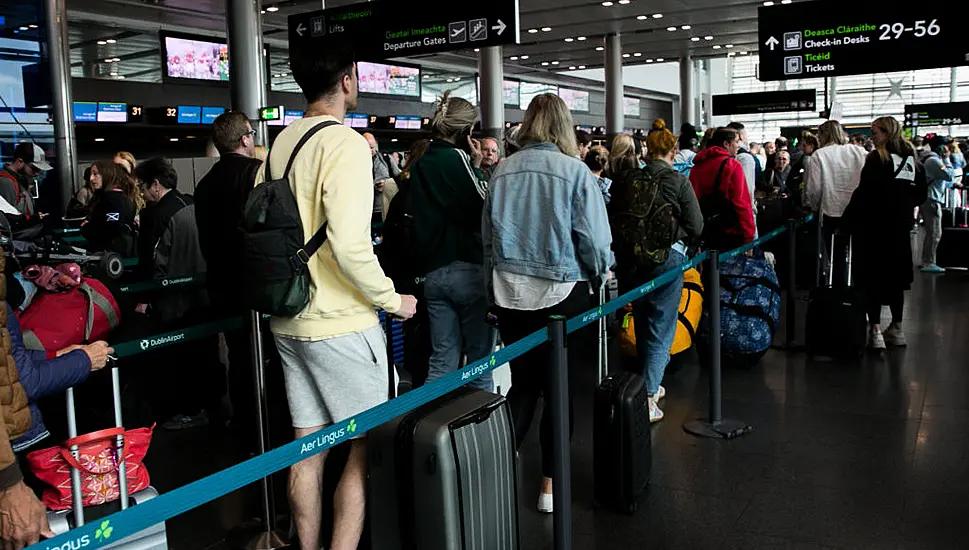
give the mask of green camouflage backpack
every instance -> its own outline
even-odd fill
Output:
[[[611,220],[615,250],[620,269],[646,273],[665,263],[669,257],[670,250],[675,241],[678,227],[672,204],[664,199],[661,192],[662,186],[661,179],[646,169],[636,169],[625,172],[618,183],[612,185]]]

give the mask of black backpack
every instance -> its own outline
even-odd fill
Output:
[[[245,290],[242,299],[248,309],[281,317],[294,317],[305,309],[310,299],[310,276],[307,264],[326,240],[327,223],[323,224],[307,242],[303,242],[303,227],[297,203],[289,179],[291,169],[302,147],[319,131],[340,124],[334,121],[325,121],[314,126],[304,134],[294,148],[281,179],[272,179],[270,158],[265,161],[265,183],[255,186],[247,198],[242,224],[243,242],[244,246],[241,270],[244,278]]]
[[[378,250],[381,265],[384,269],[387,276],[393,280],[396,290],[401,293],[421,295],[424,278],[420,271],[415,234],[415,218],[413,213],[411,180],[401,178],[398,193],[394,196],[389,205],[383,228],[383,239]]]
[[[614,206],[610,218],[614,244],[620,264],[625,260],[624,270],[630,270],[642,274],[650,274],[657,266],[662,265],[668,260],[670,250],[676,239],[678,228],[673,206],[662,195],[662,182],[659,175],[654,175],[647,169],[635,169],[624,172],[612,187]]]
[[[698,202],[704,219],[704,225],[701,239],[705,248],[727,251],[743,244],[742,238],[729,233],[725,230],[735,228],[738,224],[738,217],[734,206],[732,202],[721,189],[722,174],[725,167],[732,159],[729,157],[723,161],[718,170],[712,192],[699,198]]]

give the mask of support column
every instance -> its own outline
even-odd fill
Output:
[[[958,97],[958,68],[953,66],[950,70],[950,102],[956,102]],[[957,128],[951,124],[948,129],[948,136],[954,136]]]
[[[680,57],[680,106],[681,110],[680,117],[680,125],[685,123],[696,124],[696,112],[694,70],[692,56],[685,54]]]
[[[255,142],[259,145],[268,145],[267,127],[265,122],[257,121],[259,109],[267,105],[265,64],[261,16],[261,0],[226,0],[226,12],[228,47],[230,62],[230,88],[232,109],[246,113],[253,122],[253,127],[256,131]]]
[[[623,79],[622,54],[621,36],[617,33],[608,35],[604,38],[605,56],[605,79],[606,133],[609,137],[624,132]]]
[[[708,128],[712,126],[712,69],[712,65],[709,59],[703,59],[702,63],[704,71],[704,83],[703,100],[704,108],[702,112],[702,127]]]
[[[499,145],[499,149],[503,149],[504,139],[505,115],[503,89],[503,63],[502,54],[503,50],[501,46],[493,46],[480,49],[478,67],[480,78],[479,102],[481,117],[482,134],[487,137],[492,137],[496,139]]]
[[[74,187],[77,183],[76,170],[76,161],[77,157],[73,118],[71,81],[67,13],[65,0],[45,0],[45,27],[48,40],[48,56],[52,93],[51,116],[53,121],[56,180],[61,192],[50,196],[56,196],[61,203],[47,206],[51,214],[62,215],[74,192]]]

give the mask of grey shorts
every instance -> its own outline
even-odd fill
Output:
[[[385,334],[379,324],[363,331],[320,341],[303,341],[275,335],[275,339],[281,358],[289,407],[294,428],[311,428],[329,425],[352,417],[387,400],[389,391]]]

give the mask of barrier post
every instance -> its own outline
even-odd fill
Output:
[[[265,387],[264,360],[260,312],[250,311],[250,340],[253,369],[257,419],[259,432],[258,449],[260,455],[265,454],[269,445],[268,406]],[[270,476],[266,476],[261,479],[260,487],[261,491],[262,523],[259,533],[247,542],[246,550],[272,550],[286,546],[275,530],[275,512],[273,488]]]
[[[709,337],[709,369],[710,373],[709,396],[709,417],[686,423],[682,426],[687,433],[700,437],[732,439],[749,433],[753,428],[741,421],[722,419],[721,342],[719,251],[709,250],[707,293],[708,299],[704,301],[708,307]]]
[[[787,223],[788,256],[787,269],[786,319],[785,322],[785,347],[787,351],[794,351],[795,346],[796,318],[796,225],[795,219],[789,219]]]
[[[554,546],[555,550],[572,550],[572,505],[569,399],[569,370],[566,339],[566,318],[562,316],[550,316],[548,328],[550,345],[551,373],[551,391],[550,401],[552,416],[553,448],[553,472]]]

